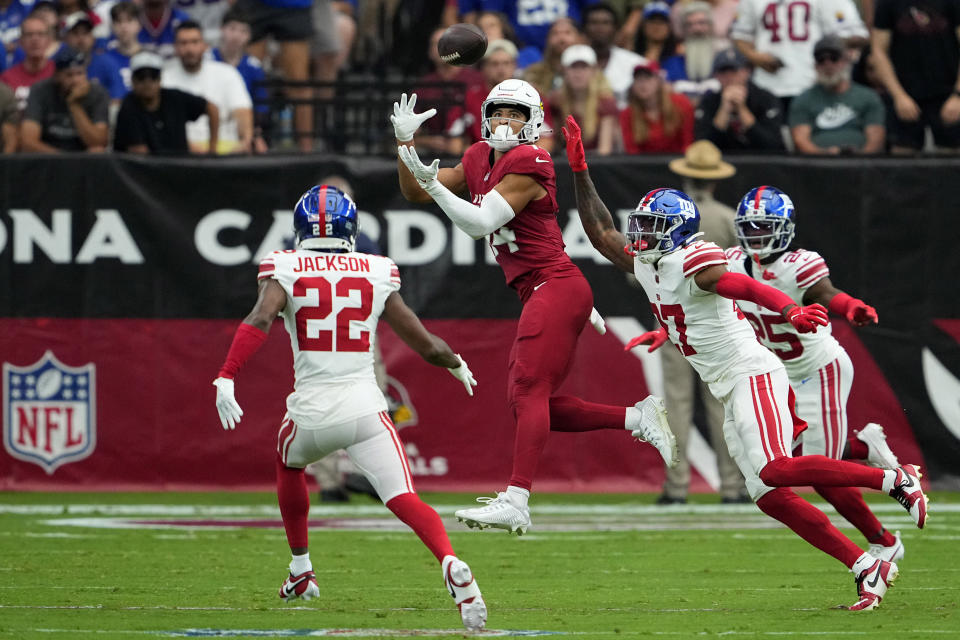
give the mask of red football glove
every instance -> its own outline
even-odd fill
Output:
[[[566,140],[566,149],[568,160],[570,167],[573,172],[581,172],[587,169],[584,150],[581,137],[581,130],[572,115],[567,117],[567,126],[560,128]]]
[[[659,348],[668,341],[668,334],[666,330],[661,327],[659,330],[647,332],[630,340],[624,348],[625,352],[641,345],[648,344],[652,345],[648,349],[648,353],[651,353]]]
[[[854,298],[843,292],[839,292],[830,300],[829,307],[830,311],[842,315],[852,324],[856,326],[864,326],[864,325],[878,322],[878,316],[875,309],[861,300]]]
[[[825,326],[829,323],[827,309],[818,303],[806,306],[800,306],[794,305],[787,308],[783,311],[783,315],[794,327],[799,333],[813,333],[817,331],[818,326]]]

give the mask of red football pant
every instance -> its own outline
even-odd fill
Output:
[[[570,397],[550,397],[565,379],[570,367],[578,338],[588,320],[593,304],[592,293],[586,279],[580,276],[549,279],[530,294],[523,307],[509,361],[508,384],[508,402],[516,420],[516,428],[513,469],[509,484],[529,490],[552,423],[555,431],[583,431],[606,428],[624,428],[625,408],[589,403]]]
[[[819,455],[804,455],[795,458],[779,457],[772,460],[765,465],[758,475],[763,482],[769,486],[776,487],[806,486],[829,487],[834,486],[861,487],[881,490],[884,474],[882,469],[871,468],[855,463],[837,460]]]
[[[798,535],[812,545],[837,559],[850,569],[863,552],[861,549],[832,525],[827,516],[821,511],[801,498],[791,490],[785,487],[781,487],[767,493],[755,502],[761,511],[786,525]]]
[[[854,487],[821,487],[813,487],[817,492],[835,508],[838,513],[857,528],[871,544],[877,543],[892,546],[895,542],[895,538],[886,530],[865,502],[859,489]]]

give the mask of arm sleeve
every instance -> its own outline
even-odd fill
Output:
[[[752,112],[756,120],[755,124],[744,133],[754,146],[762,149],[783,150],[784,144],[781,132],[781,127],[783,123],[783,114],[779,99],[767,93],[757,102]],[[755,86],[750,90],[758,90]]]
[[[279,252],[272,252],[263,258],[260,263],[257,277],[258,281],[268,278],[275,278],[276,274],[276,258]]]
[[[399,270],[396,264],[391,259],[387,258],[389,269],[389,273],[388,282],[391,293],[397,291],[401,288],[401,280]]]
[[[479,238],[487,235],[498,229],[515,216],[513,209],[502,196],[495,190],[491,190],[483,198],[480,206],[476,206],[454,194],[437,180],[433,180],[425,189],[455,225],[472,237]]]
[[[42,124],[43,122],[43,114],[45,110],[42,101],[43,94],[35,90],[31,90],[28,97],[27,104],[23,113],[22,120],[30,120]]]
[[[875,92],[871,89],[867,89],[867,106],[864,118],[865,125],[885,125],[886,117],[885,109],[882,102]]]
[[[189,121],[193,121],[206,114],[208,102],[205,98],[177,90],[184,103],[186,116]]]
[[[808,104],[808,94],[805,92],[797,96],[791,103],[788,118],[788,126],[792,128],[799,125],[813,125],[814,121],[814,117],[810,111]]]
[[[786,308],[790,306],[796,306],[795,302],[786,294],[770,286],[760,283],[746,275],[727,271],[717,280],[716,293],[731,300],[743,300],[752,302],[779,314]]]
[[[109,95],[105,89],[97,84],[91,87],[91,95],[87,110],[89,116],[92,122],[96,124],[108,122],[109,102]]]
[[[128,150],[130,146],[147,143],[143,134],[139,128],[135,116],[125,100],[118,113],[115,129],[113,149],[117,151],[124,151]]]
[[[749,0],[740,0],[737,7],[737,13],[734,21],[731,26],[730,35],[731,39],[737,39],[747,41],[754,41],[756,30],[756,21],[753,3]]]
[[[796,284],[801,290],[805,290],[831,274],[824,260],[818,253],[811,251],[804,251],[802,254],[802,263],[798,265],[796,273]]]

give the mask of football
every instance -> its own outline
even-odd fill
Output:
[[[441,36],[438,42],[438,53],[441,59],[448,64],[458,66],[465,66],[474,64],[482,58],[486,51],[488,42],[482,30],[473,24],[459,23],[448,27]]]

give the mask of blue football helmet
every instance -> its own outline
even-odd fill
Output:
[[[348,195],[335,187],[326,185],[316,185],[306,192],[297,203],[294,213],[294,228],[297,248],[327,251],[354,251],[359,228],[357,209],[356,205]]]
[[[664,255],[683,247],[699,235],[700,213],[692,199],[686,194],[676,189],[660,188],[648,192],[643,198],[636,209],[629,216],[626,237],[629,243],[625,250],[645,263],[654,263]]]
[[[795,212],[793,203],[789,196],[777,188],[764,185],[750,190],[739,203],[736,215],[736,226],[739,243],[744,250],[760,259],[787,250],[795,234]]]

